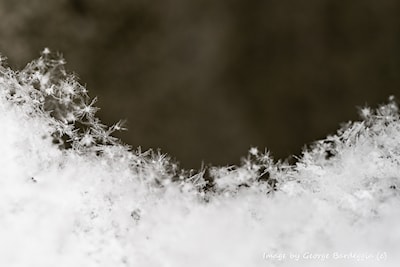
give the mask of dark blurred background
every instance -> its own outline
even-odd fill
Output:
[[[228,0],[224,1],[206,0],[51,0],[0,0],[0,52],[9,58],[8,63],[15,68],[21,68],[31,60],[37,58],[44,47],[63,53],[68,63],[67,68],[79,75],[81,83],[86,84],[91,96],[98,96],[101,110],[98,114],[104,123],[111,124],[121,119],[127,119],[129,131],[118,134],[124,141],[134,147],[158,148],[176,158],[184,168],[199,168],[202,161],[216,165],[237,164],[251,146],[270,149],[275,158],[285,158],[292,154],[299,154],[304,145],[335,132],[341,122],[358,119],[356,106],[383,104],[389,95],[396,95],[400,84],[400,2],[395,0],[362,0],[348,1],[326,0]]]

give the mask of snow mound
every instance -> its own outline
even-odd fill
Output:
[[[398,225],[400,218],[400,122],[397,104],[392,97],[388,103],[376,109],[364,108],[360,111],[363,120],[345,125],[336,134],[314,143],[302,156],[295,165],[273,161],[269,154],[252,147],[240,166],[205,168],[197,172],[181,170],[178,164],[159,152],[134,150],[113,137],[112,133],[123,128],[120,122],[108,128],[96,116],[95,100],[90,99],[85,88],[64,70],[64,60],[45,49],[40,58],[30,63],[22,71],[14,71],[7,67],[4,58],[0,58],[0,190],[0,266],[58,267],[74,266],[288,266],[397,266],[400,262],[400,229]]]

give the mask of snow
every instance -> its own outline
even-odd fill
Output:
[[[215,167],[195,173],[179,169],[166,155],[152,151],[133,150],[110,135],[117,126],[105,127],[95,116],[94,102],[87,97],[85,89],[63,70],[64,62],[46,50],[39,59],[31,63],[22,71],[14,72],[2,61],[0,69],[0,243],[0,266],[14,267],[86,266],[270,266],[398,266],[400,262],[400,197],[400,123],[397,105],[393,99],[377,109],[364,108],[360,111],[364,121],[351,123],[340,129],[337,134],[317,142],[293,165],[273,161],[267,152],[263,153],[252,147],[241,166]]]

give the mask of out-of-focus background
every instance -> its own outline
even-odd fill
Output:
[[[61,52],[68,62],[67,69],[78,74],[81,83],[86,84],[91,96],[99,96],[99,116],[107,125],[126,118],[129,131],[118,134],[124,141],[134,147],[160,148],[178,160],[183,168],[199,168],[202,161],[216,165],[236,164],[251,146],[270,149],[275,158],[285,158],[293,154],[299,154],[304,145],[334,132],[341,122],[358,119],[356,106],[375,105],[385,102],[388,96],[399,92],[400,78],[400,2],[395,0],[360,0],[348,1],[326,0],[230,0],[226,1],[204,0],[95,0],[0,0],[0,50],[13,68],[20,68],[33,59],[37,58],[44,47]]]

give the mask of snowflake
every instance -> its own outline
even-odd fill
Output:
[[[369,118],[372,114],[371,108],[367,107],[363,107],[365,108],[361,108],[360,112],[362,117],[362,118],[366,119],[364,118]]]
[[[43,49],[42,54],[47,56],[48,55],[51,53],[50,49],[46,47],[46,48]]]
[[[257,156],[259,152],[257,147],[252,147],[251,149],[250,147],[249,153],[254,156]]]
[[[88,118],[94,117],[95,113],[100,109],[96,107],[93,105],[97,102],[97,98],[95,97],[91,102],[90,104],[85,104],[84,107],[79,110],[78,109],[77,116],[80,118],[82,118],[86,116]]]

